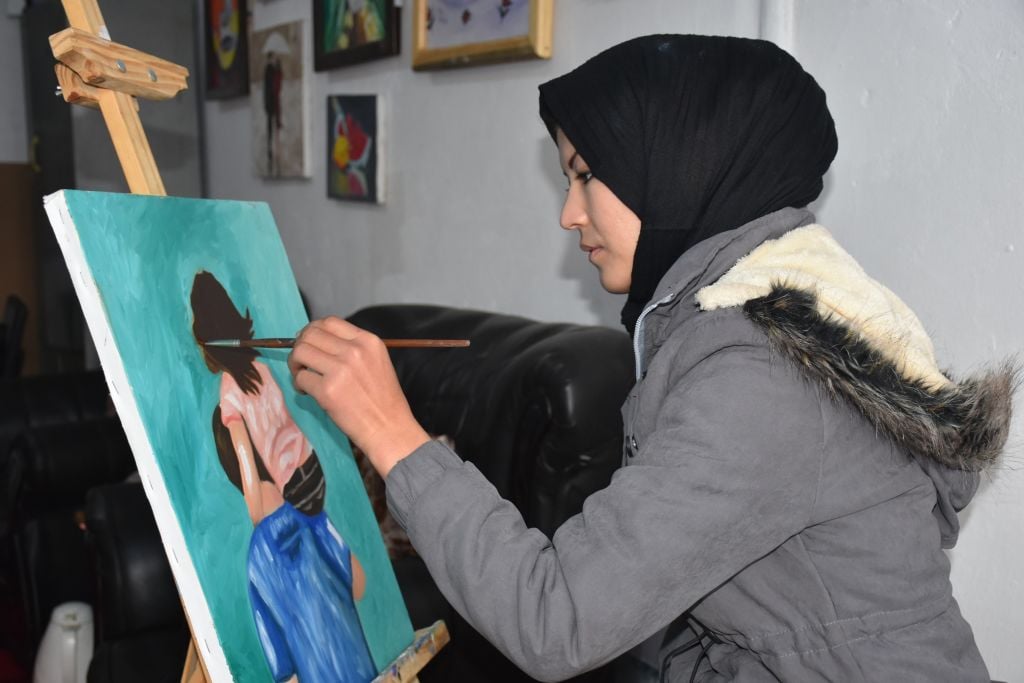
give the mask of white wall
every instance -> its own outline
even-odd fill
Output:
[[[838,130],[840,150],[818,210],[819,221],[829,226],[869,272],[902,296],[915,310],[933,336],[940,361],[960,374],[1024,349],[1024,166],[1024,77],[1024,5],[1018,0],[918,0],[896,3],[887,0],[801,0],[796,3],[795,53],[826,90]],[[963,516],[963,535],[952,554],[954,590],[995,680],[1024,681],[1024,580],[1024,436],[1019,416],[1008,455]]]
[[[24,78],[21,32],[19,18],[0,13],[0,92],[6,93],[4,97],[0,97],[0,162],[25,163],[28,159],[28,146],[25,99],[22,95]]]
[[[247,99],[206,103],[211,196],[266,200],[272,207],[300,283],[317,314],[346,313],[376,302],[432,302],[497,310],[544,319],[617,324],[620,300],[603,293],[573,238],[556,227],[563,185],[551,144],[536,114],[536,86],[617,41],[658,31],[758,35],[760,27],[793,52],[826,89],[839,133],[840,151],[817,207],[820,217],[871,273],[909,301],[933,334],[942,362],[960,373],[1024,347],[1022,252],[1024,248],[1024,134],[1024,81],[1021,77],[1024,7],[1018,0],[907,0],[763,0],[645,0],[560,0],[556,9],[554,59],[418,74],[409,70],[409,17],[406,9],[401,56],[313,76],[311,122],[314,176],[310,181],[264,182],[250,171],[250,113]],[[1024,580],[1024,479],[1020,420],[1010,455],[964,516],[964,530],[953,556],[955,591],[995,679],[1024,682]],[[382,208],[326,200],[325,95],[366,92],[383,94],[388,110],[388,199]],[[310,15],[306,0],[252,3],[255,28]]]

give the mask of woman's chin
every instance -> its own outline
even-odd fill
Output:
[[[600,283],[603,289],[609,293],[614,294],[626,294],[629,290],[629,282],[621,279],[606,276],[603,271],[600,276]]]

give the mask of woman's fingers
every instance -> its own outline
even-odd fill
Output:
[[[306,341],[297,341],[288,357],[288,367],[294,377],[301,369],[309,369],[321,375],[327,374],[336,361],[336,357],[340,350],[328,351],[320,345]]]
[[[324,334],[337,339],[348,341],[370,334],[335,315],[325,318],[312,321],[301,330],[297,338],[301,339]]]
[[[353,340],[363,336],[368,336],[369,333],[343,319],[336,316],[330,316],[316,321],[318,327],[342,339]]]
[[[296,389],[311,395],[348,437],[362,447],[379,472],[386,473],[395,462],[426,440],[426,434],[414,419],[400,386],[385,345],[378,337],[339,318],[334,317],[313,321],[300,331],[288,360]]]
[[[323,394],[323,376],[306,368],[302,368],[293,374],[293,383],[297,391],[303,394],[307,394],[313,397],[319,403],[320,399]]]

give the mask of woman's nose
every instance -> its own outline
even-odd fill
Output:
[[[560,226],[566,230],[572,230],[580,228],[586,219],[586,213],[577,188],[570,186],[565,199],[560,216]]]

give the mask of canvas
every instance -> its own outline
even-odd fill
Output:
[[[380,99],[374,95],[336,95],[327,97],[328,151],[327,169],[328,196],[333,198],[382,203],[383,199],[383,183],[382,128],[380,118]]]
[[[266,178],[309,177],[307,146],[306,80],[303,56],[303,24],[299,20],[252,32],[250,38],[250,97],[253,129],[252,144],[254,166],[258,176]]]
[[[516,37],[529,33],[529,0],[428,0],[427,25],[430,49],[444,48]]]
[[[286,366],[287,349],[213,351],[198,342],[216,337],[293,336],[308,320],[269,208],[265,204],[67,191],[46,197],[46,209],[67,262],[117,410],[129,440],[197,642],[213,681],[265,682],[297,675],[299,682],[369,680],[412,642],[413,632],[348,442],[310,398],[294,393]]]
[[[412,63],[414,69],[447,68],[515,59],[537,58],[550,59],[552,52],[553,18],[554,0],[413,0],[413,54]]]
[[[320,71],[398,54],[400,49],[400,3],[393,0],[313,0],[313,22],[314,64],[315,70]]]
[[[208,98],[228,98],[247,94],[249,90],[248,47],[248,28],[246,0],[204,0],[204,13],[206,56],[206,94]]]

